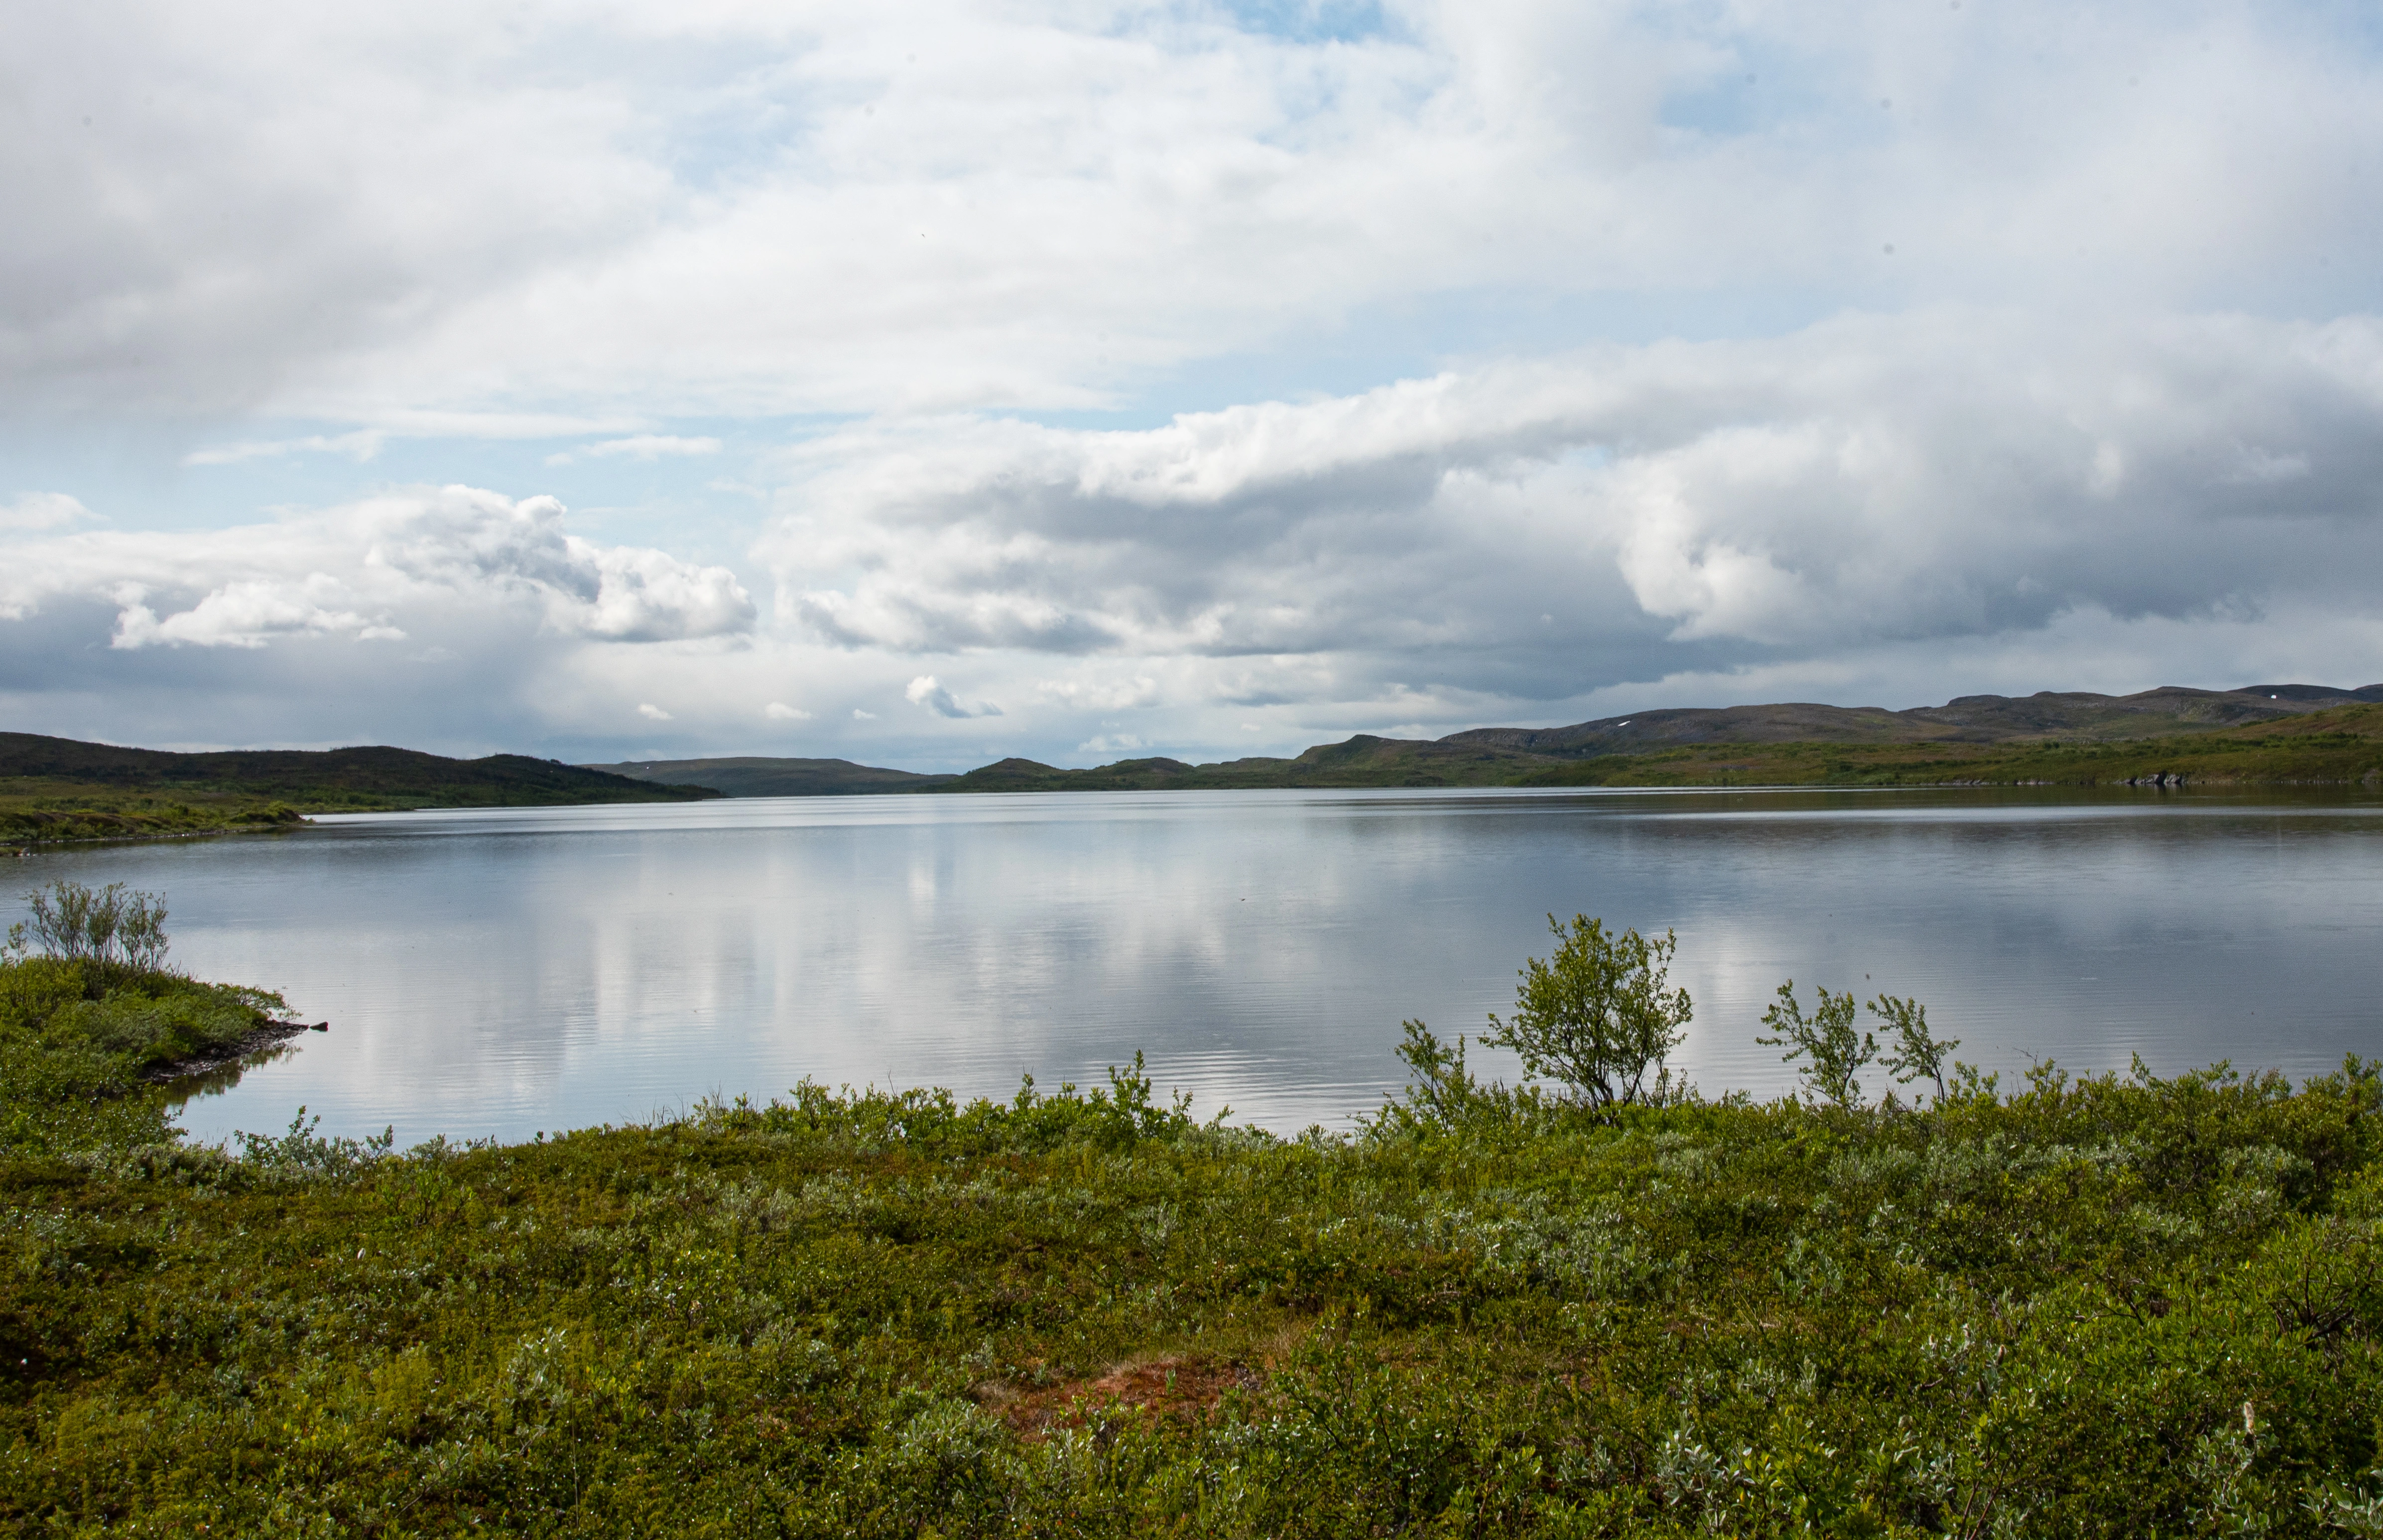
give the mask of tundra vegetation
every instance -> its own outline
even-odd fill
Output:
[[[720,795],[706,788],[658,784],[521,756],[499,755],[467,761],[384,746],[318,751],[250,751],[189,754],[121,747],[26,733],[0,733],[0,842],[30,844],[70,840],[143,838],[287,830],[313,812],[352,812],[434,807],[480,807],[698,800]]]
[[[1852,1030],[1849,994],[1772,1013],[1808,1089],[1769,1103],[1696,1095],[1660,1064],[1688,1007],[1659,977],[1672,946],[1575,919],[1496,1031],[1529,1046],[1550,1084],[1484,1083],[1423,1023],[1406,1029],[1414,1084],[1352,1133],[1273,1137],[1155,1099],[1140,1059],[1093,1090],[1025,1085],[1007,1102],[801,1085],[770,1103],[705,1103],[683,1117],[503,1145],[327,1138],[309,1121],[213,1149],[180,1140],[139,1066],[166,1041],[104,1026],[182,998],[278,1004],[181,979],[121,938],[134,902],[118,893],[113,942],[62,926],[1,963],[0,1529],[15,1534],[1089,1535],[2324,1535],[2383,1534],[2377,1418],[2383,1406],[2383,1066],[2359,1060],[2301,1085],[2229,1070],[2073,1077],[2045,1063],[2011,1090],[1947,1056],[1913,1002],[1874,1001],[1887,1041]],[[1865,1101],[1856,1073],[1875,1062],[1920,1094]]]

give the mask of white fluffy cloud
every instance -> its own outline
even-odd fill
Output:
[[[563,531],[563,507],[549,497],[516,500],[466,487],[397,491],[317,514],[295,516],[275,524],[185,535],[95,531],[22,542],[11,548],[0,586],[0,618],[21,621],[57,600],[104,598],[118,609],[112,646],[125,650],[161,646],[259,647],[282,635],[351,634],[360,640],[402,640],[409,611],[464,605],[528,610],[551,635],[606,641],[649,642],[736,635],[749,629],[755,611],[750,598],[727,568],[692,566],[656,549],[599,546]]]
[[[922,706],[942,717],[957,720],[1002,715],[999,708],[989,703],[965,705],[932,675],[922,675],[912,679],[905,689],[905,697],[913,704]]]
[[[63,494],[36,492],[20,495],[8,504],[0,505],[0,532],[38,531],[62,528],[91,520],[94,516],[76,498]]]
[[[2073,610],[2194,620],[2311,608],[2366,615],[2383,547],[2383,327],[2364,319],[2311,326],[2230,319],[2050,336],[2008,314],[1954,311],[1834,322],[1771,342],[1662,345],[1462,372],[1321,402],[1237,408],[1139,432],[1081,432],[982,420],[861,430],[812,442],[790,457],[789,513],[762,548],[777,570],[782,617],[841,646],[935,654],[979,650],[1260,659],[1357,652],[1412,683],[1556,698],[1697,662],[1742,666],[1897,642],[2028,634]],[[1137,687],[1044,682],[1043,696],[1116,710],[1151,695],[1146,676]]]

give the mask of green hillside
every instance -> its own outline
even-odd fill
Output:
[[[0,733],[0,840],[19,842],[233,832],[287,826],[309,812],[697,800],[721,795],[708,788],[663,785],[512,754],[462,760],[384,745],[318,751],[237,751],[189,754],[126,747],[26,733]]]
[[[1702,745],[1644,754],[1604,756],[1543,767],[1510,783],[1538,786],[2050,784],[2078,786],[2383,783],[2383,706],[2361,704],[2193,734],[2112,742],[2064,741],[1998,745],[1932,744],[1857,745],[1815,743]]]
[[[1666,714],[1652,726],[1659,746],[1629,753],[1597,745],[1625,741],[1605,723],[1548,731],[1481,730],[1430,742],[1359,735],[1288,758],[1251,758],[1197,766],[1168,758],[1140,758],[1086,770],[1063,770],[1016,758],[969,772],[935,789],[955,793],[1296,787],[2066,784],[2339,784],[2383,780],[2383,708],[2340,691],[2327,694],[2350,704],[2295,703],[2290,711],[2244,712],[2239,701],[2220,700],[2192,728],[2168,712],[2114,710],[2098,696],[2065,716],[2086,724],[2074,737],[1933,736],[1927,720],[1897,741],[1875,719],[1897,714],[1795,706]],[[1843,733],[1842,737],[1701,741],[1692,735],[1707,731],[1777,732],[1792,729]],[[2097,735],[2130,720],[2149,729],[2138,737],[2111,739]],[[2247,715],[2253,719],[2237,726],[2210,726],[2207,716]],[[2190,708],[2214,693],[2168,691]]]

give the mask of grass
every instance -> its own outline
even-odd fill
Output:
[[[26,844],[106,839],[142,839],[232,832],[269,832],[294,827],[303,822],[303,814],[287,804],[234,794],[185,791],[168,795],[137,793],[51,780],[0,780],[0,842]]]
[[[1549,1098],[1443,1076],[1352,1137],[1270,1138],[1154,1102],[1137,1066],[1091,1092],[1026,1089],[1005,1103],[799,1086],[781,1101],[503,1146],[324,1140],[306,1123],[221,1151],[175,1140],[161,1100],[80,1025],[94,992],[33,959],[0,976],[0,1029],[10,1120],[0,1162],[0,1532],[338,1534],[2099,1535],[2383,1533],[2377,1422],[2383,1404],[2383,1080],[2369,1063],[2293,1088],[2275,1077],[2069,1078],[2044,1065],[2011,1094],[1972,1076],[1928,1108],[1692,1101],[1600,1119]]]

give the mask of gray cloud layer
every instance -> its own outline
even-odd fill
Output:
[[[1930,302],[2103,309],[2342,309],[2374,291],[2378,212],[2372,152],[2383,129],[2372,48],[2323,8],[2154,5],[1729,6],[1407,0],[1345,42],[1276,36],[1202,6],[706,5],[487,8],[442,0],[396,9],[105,0],[25,11],[0,62],[0,187],[16,237],[0,247],[0,397],[18,406],[219,413],[258,409],[418,430],[469,415],[1099,406],[1156,371],[1449,295],[1712,296],[1778,318]]]
[[[927,654],[987,649],[1205,657],[1367,653],[1411,684],[1550,699],[1675,671],[1846,653],[1870,645],[2026,633],[2076,610],[2177,620],[2258,617],[2279,606],[2366,612],[2383,544],[2383,328],[2364,319],[2315,326],[2209,319],[2053,337],[2007,314],[1956,311],[1836,321],[1774,342],[1660,346],[1449,375],[1326,402],[1239,408],[1146,432],[1093,434],[972,420],[832,436],[792,455],[788,513],[762,548],[778,576],[780,615],[838,645]]]

